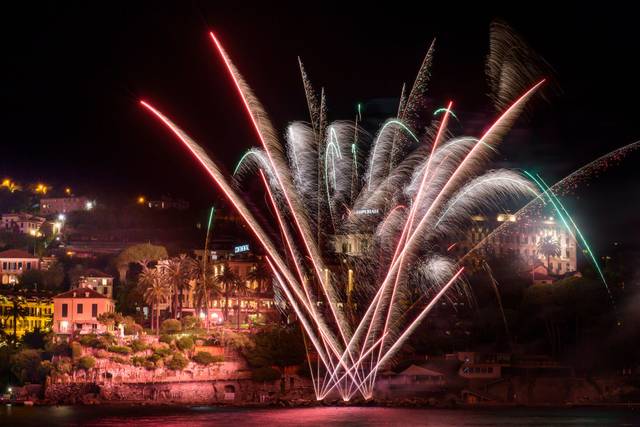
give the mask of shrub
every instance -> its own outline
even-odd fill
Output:
[[[131,358],[131,362],[133,366],[138,367],[144,366],[146,359],[143,357],[139,356],[135,356]]]
[[[94,367],[96,362],[95,360],[96,359],[91,356],[82,356],[84,357],[80,357],[76,365],[78,369],[88,370],[93,368]]]
[[[131,346],[132,349],[134,353],[140,352],[145,350],[148,349],[148,345],[144,342],[141,340],[137,339],[132,341]]]
[[[169,348],[158,348],[154,350],[154,355],[157,355],[161,358],[168,356],[172,353],[171,349]]]
[[[80,342],[80,344],[86,347],[93,347],[92,343],[93,344],[96,339],[97,341],[97,335],[95,334],[88,334],[81,336],[78,341]]]
[[[145,360],[149,360],[155,363],[156,362],[160,360],[162,360],[163,357],[160,355],[156,353],[155,353],[151,355]]]
[[[62,374],[68,374],[70,373],[72,369],[72,365],[69,359],[67,358],[61,358],[55,361],[53,368],[57,373]]]
[[[156,367],[154,363],[155,362],[150,361],[146,360],[148,361],[144,361],[143,366],[148,370],[154,370]]]
[[[113,345],[108,348],[110,352],[119,354],[126,355],[130,354],[132,351],[130,347],[117,345]]]
[[[224,357],[220,355],[215,356],[205,351],[198,351],[192,358],[193,361],[201,365],[208,365],[214,363],[220,363],[224,361]]]
[[[74,341],[70,343],[70,345],[72,357],[74,360],[79,358],[82,354],[82,347],[79,342]]]
[[[113,356],[109,359],[112,361],[116,363],[123,364],[128,364],[128,362],[126,359],[119,356]]]
[[[186,336],[176,340],[176,345],[179,349],[183,351],[192,349],[194,345],[193,339],[190,337]]]
[[[188,330],[200,327],[201,321],[197,317],[190,315],[189,315],[182,318],[181,321],[182,326],[182,330]]]
[[[159,337],[159,342],[170,344],[173,342],[173,337],[172,335],[164,334]]]
[[[142,331],[143,330],[142,326],[136,323],[134,319],[130,316],[126,316],[123,321],[124,329],[124,334],[127,335],[139,335]]]
[[[50,342],[45,346],[45,350],[53,355],[58,356],[71,356],[71,349],[68,342],[62,342],[56,343]]]
[[[173,319],[166,319],[168,320],[164,320],[161,324],[161,332],[165,334],[171,334],[180,332],[182,328],[181,322],[179,320]]]
[[[190,362],[180,353],[174,353],[173,355],[166,365],[169,369],[174,370],[181,370],[185,368],[188,364]]]
[[[252,370],[252,380],[259,382],[271,382],[276,380],[281,377],[280,371],[269,366],[260,367]]]
[[[95,356],[98,358],[109,358],[109,356],[110,356],[108,351],[101,349],[100,349],[96,351]]]

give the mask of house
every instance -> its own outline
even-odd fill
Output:
[[[78,281],[72,285],[72,288],[88,288],[108,297],[109,298],[113,298],[113,282],[114,278],[106,273],[93,269],[87,271],[84,275],[79,277]]]
[[[39,258],[23,250],[17,249],[11,249],[0,252],[0,272],[2,285],[13,285],[18,283],[20,275],[25,271],[40,269],[40,262]]]
[[[89,288],[79,288],[70,290],[55,296],[53,299],[54,306],[53,329],[56,334],[65,335],[72,335],[79,334],[112,332],[104,325],[99,323],[98,318],[101,314],[115,311],[114,300]]]
[[[41,228],[47,219],[26,213],[7,213],[2,215],[1,224],[0,226],[3,232],[13,232],[27,234],[34,236],[41,232]]]
[[[426,364],[412,364],[401,372],[395,373],[391,371],[382,372],[376,384],[376,393],[385,398],[410,397],[423,397],[437,393],[442,393],[456,383],[455,369],[443,364],[428,363]]]

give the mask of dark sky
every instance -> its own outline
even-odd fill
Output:
[[[450,7],[421,9],[396,2],[385,6],[370,2],[357,6],[321,6],[321,2],[299,2],[284,6],[238,7],[239,2],[24,2],[19,6],[3,6],[1,79],[3,152],[0,158],[0,173],[28,181],[39,179],[95,191],[128,195],[168,193],[206,204],[216,197],[212,185],[185,151],[137,105],[138,98],[146,98],[174,119],[229,170],[248,147],[257,143],[237,98],[206,33],[213,28],[280,128],[289,121],[308,118],[295,57],[301,56],[315,85],[327,87],[331,119],[352,118],[356,102],[398,96],[402,82],[411,82],[431,39],[437,36],[437,52],[432,84],[435,103],[454,99],[459,111],[490,113],[483,68],[488,42],[488,28],[492,18],[503,18],[555,69],[562,93],[548,104],[542,104],[528,125],[528,138],[508,139],[501,156],[515,166],[534,166],[553,182],[586,162],[614,148],[640,139],[639,107],[640,89],[636,63],[640,48],[633,9],[602,2],[593,7],[583,3],[560,10],[557,2],[510,7],[483,5],[482,9],[452,2]],[[639,202],[637,155],[597,180],[571,203],[579,222],[602,244],[614,239],[637,241]]]

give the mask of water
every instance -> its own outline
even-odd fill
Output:
[[[454,410],[360,407],[326,407],[283,409],[266,409],[199,407],[103,406],[16,407],[2,406],[0,410],[0,426],[75,426],[79,425],[100,426],[118,426],[127,425],[171,427],[204,426],[220,425],[231,426],[327,426],[362,426],[366,425],[383,426],[405,425],[448,426],[634,426],[640,425],[640,412],[627,410],[595,409],[502,409]]]

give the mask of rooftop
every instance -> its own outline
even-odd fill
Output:
[[[31,254],[23,250],[17,249],[11,249],[0,252],[0,258],[3,259],[38,259],[38,257]]]
[[[54,299],[65,298],[92,298],[109,299],[108,297],[93,290],[89,288],[81,288],[73,289],[54,296]]]

